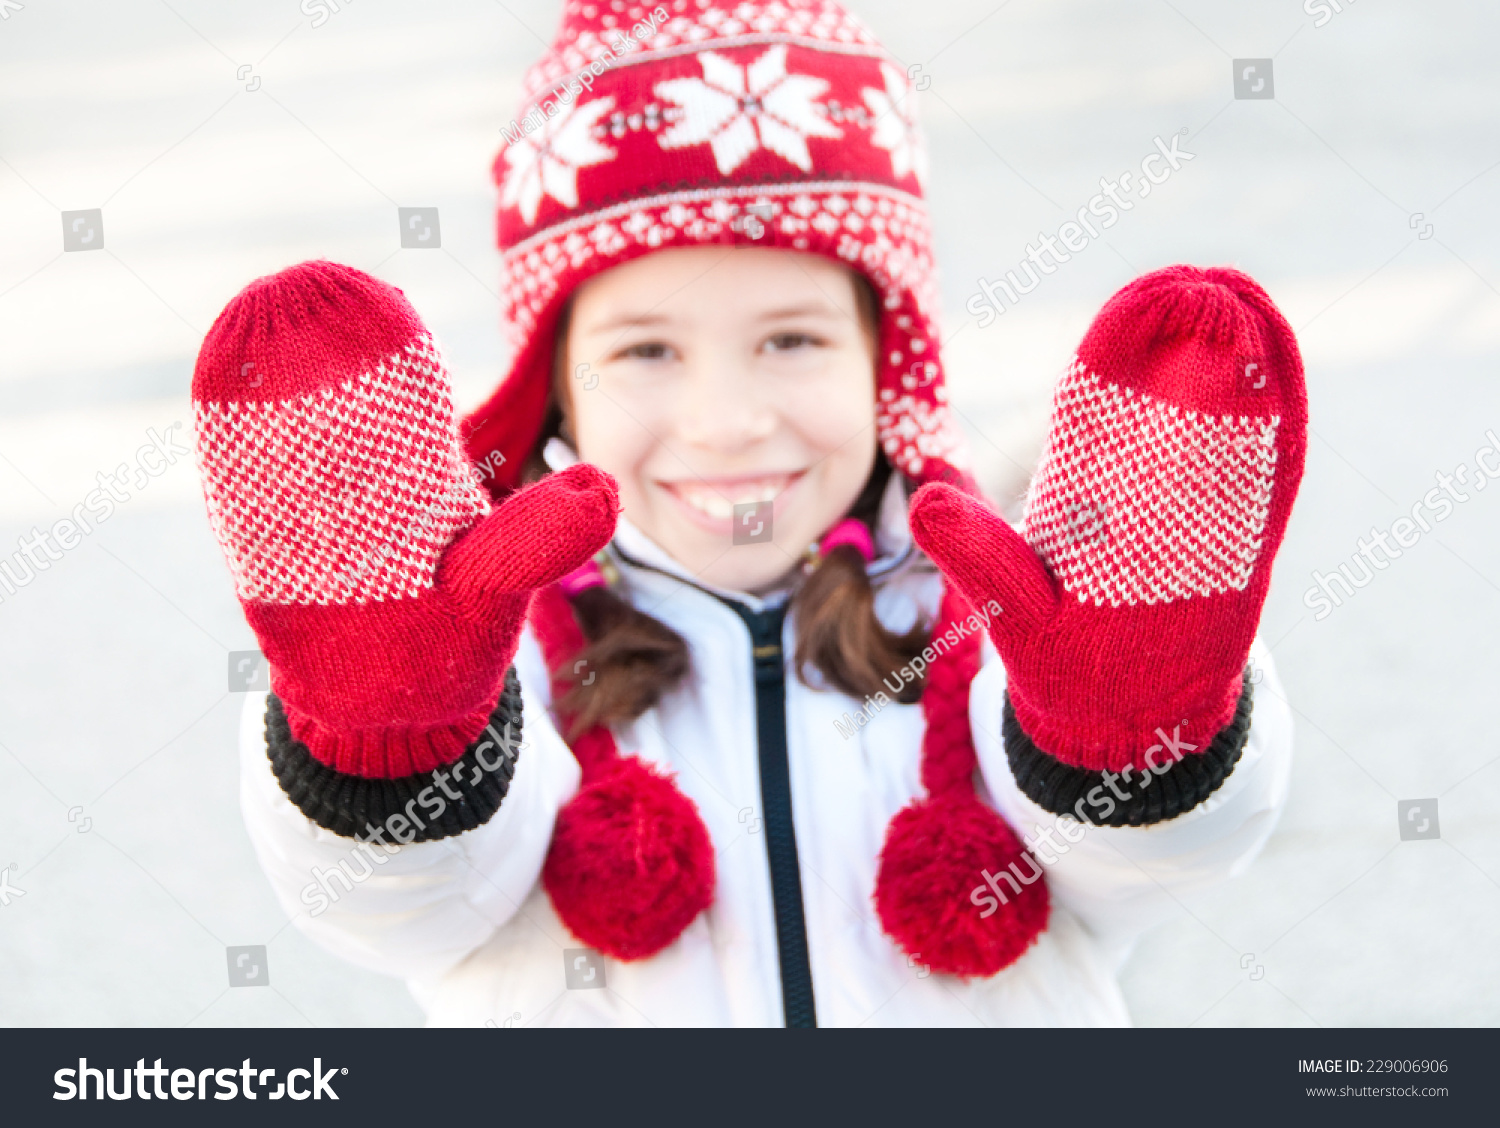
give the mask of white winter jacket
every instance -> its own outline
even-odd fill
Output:
[[[691,647],[692,669],[684,684],[615,736],[620,750],[667,768],[701,813],[716,852],[717,885],[713,905],[657,956],[628,964],[589,954],[557,917],[539,879],[556,814],[578,788],[580,769],[549,718],[549,678],[535,639],[526,633],[515,662],[522,687],[524,740],[509,793],[489,823],[455,837],[403,846],[393,855],[337,836],[311,822],[282,793],[266,755],[264,693],[247,695],[241,730],[242,810],[255,847],[283,907],[310,938],[359,966],[405,978],[432,1026],[775,1026],[784,1023],[772,887],[761,825],[755,697],[748,629],[736,614],[624,520],[611,547],[626,597],[680,633]],[[970,716],[982,779],[978,790],[1030,844],[1038,827],[1066,826],[1044,867],[1053,905],[1049,927],[1016,963],[991,978],[966,981],[933,972],[901,951],[881,930],[872,902],[880,849],[891,818],[920,792],[921,706],[888,704],[849,736],[840,735],[864,704],[836,691],[811,689],[789,671],[786,683],[787,752],[809,958],[819,1026],[1125,1025],[1130,1021],[1115,974],[1139,935],[1177,910],[1175,897],[1243,872],[1270,835],[1288,789],[1293,725],[1268,653],[1258,640],[1251,657],[1260,674],[1249,741],[1231,775],[1204,803],[1171,821],[1141,828],[1101,828],[1054,815],[1031,802],[1015,785],[1000,738],[1005,671],[986,638],[983,667],[971,687]],[[884,503],[871,572],[881,619],[896,630],[937,611],[942,579],[910,541],[903,489],[895,478]],[[758,610],[765,602],[739,593],[717,592]],[[792,653],[795,624],[787,619],[784,653]],[[326,878],[340,863],[352,882]]]

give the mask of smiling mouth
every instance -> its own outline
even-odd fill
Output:
[[[694,479],[657,483],[687,506],[707,517],[716,520],[727,520],[733,518],[735,505],[772,502],[805,472],[797,471],[730,478],[708,479]]]

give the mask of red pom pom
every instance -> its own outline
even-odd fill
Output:
[[[598,778],[587,783],[559,814],[542,877],[560,919],[586,944],[611,957],[628,961],[652,956],[676,939],[694,918],[712,903],[715,883],[714,855],[708,833],[694,804],[680,793],[671,779],[632,757],[621,759]]]
[[[892,820],[881,855],[874,900],[884,930],[907,953],[935,971],[965,977],[989,977],[1016,961],[1047,926],[1050,902],[1040,866],[1026,855],[1015,835],[995,813],[971,797],[928,799],[911,803]],[[1021,877],[1038,876],[1030,885],[1018,879],[1019,895],[1011,891],[1009,882],[999,879],[1008,901],[991,910],[988,901],[999,901],[980,871],[987,870],[996,877],[1014,862]],[[983,890],[977,904],[970,900],[976,886]]]

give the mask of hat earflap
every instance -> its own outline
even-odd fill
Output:
[[[713,900],[716,880],[713,846],[695,804],[680,792],[671,777],[636,757],[622,757],[607,726],[594,725],[569,742],[583,772],[579,792],[559,811],[541,878],[560,920],[584,943],[613,958],[629,961],[651,957],[673,942]],[[569,598],[588,583],[574,575],[537,593],[530,617],[551,674],[554,700],[560,700],[571,687],[569,677],[586,643]]]
[[[922,697],[925,725],[920,767],[927,796],[912,801],[891,820],[880,858],[874,901],[884,931],[914,960],[938,972],[964,977],[989,977],[1014,963],[1046,928],[1051,904],[1043,871],[1001,817],[977,798],[972,781],[977,759],[969,724],[969,688],[979,669],[982,631],[961,626],[972,610],[952,587],[946,589],[932,637],[959,640],[931,664]]]

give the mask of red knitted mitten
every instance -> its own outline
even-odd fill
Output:
[[[1010,704],[1026,736],[1051,758],[1086,771],[1161,768],[1187,752],[1204,749],[1235,715],[1246,661],[1303,468],[1307,421],[1302,365],[1292,330],[1259,285],[1239,271],[1173,266],[1139,278],[1115,295],[1097,316],[1056,392],[1050,434],[1027,500],[1023,537],[982,504],[943,484],[927,485],[912,500],[909,519],[917,542],[975,607],[999,602],[989,631],[1006,666]]]
[[[520,492],[495,511],[459,447],[446,371],[429,335],[400,291],[355,269],[312,261],[250,283],[222,312],[204,341],[193,379],[199,460],[211,523],[229,564],[242,606],[267,658],[292,733],[329,769],[373,780],[425,773],[459,758],[497,704],[533,591],[574,569],[610,540],[619,504],[611,478],[583,464]]]

